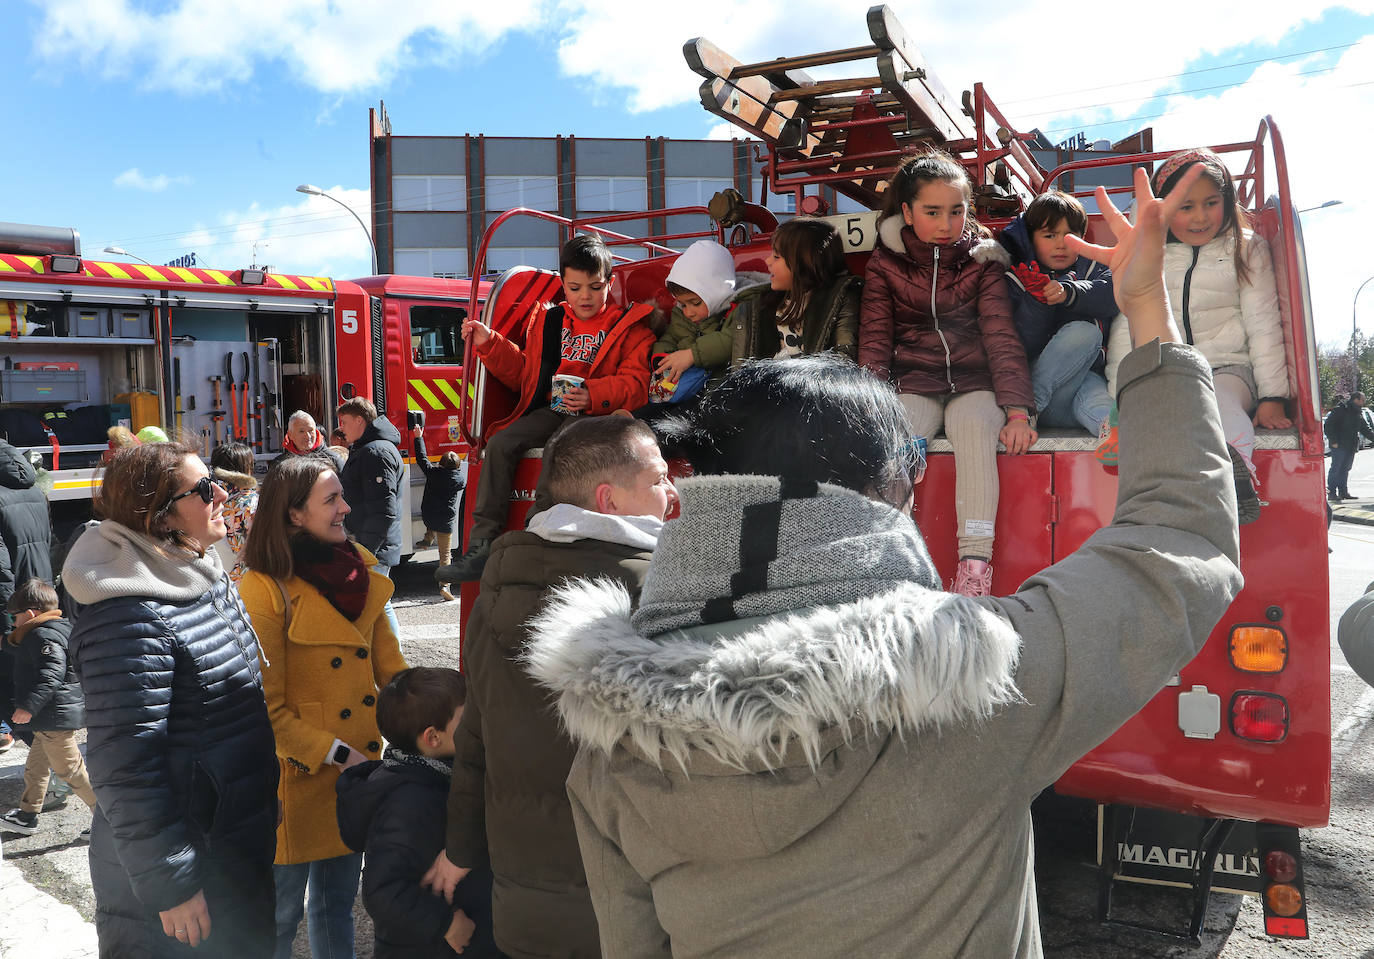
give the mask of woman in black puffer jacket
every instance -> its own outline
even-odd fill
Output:
[[[81,610],[70,644],[86,699],[89,774],[99,801],[92,828],[90,867],[96,899],[96,924],[102,958],[188,955],[187,946],[198,946],[195,955],[238,958],[271,955],[274,940],[272,863],[275,849],[277,761],[263,693],[256,638],[211,544],[226,534],[222,514],[226,496],[189,446],[157,442],[124,452],[108,466],[95,508],[105,519],[78,539],[66,561],[62,579]]]

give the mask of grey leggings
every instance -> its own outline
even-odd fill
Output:
[[[999,493],[996,455],[999,434],[1007,419],[991,391],[976,391],[963,394],[932,396],[903,393],[899,397],[914,436],[934,437],[943,428],[954,449],[956,473],[955,483],[958,548],[960,558],[971,557],[991,561]]]

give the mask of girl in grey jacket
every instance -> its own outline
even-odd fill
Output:
[[[580,746],[568,787],[605,956],[1040,956],[1029,805],[1034,796],[1147,702],[1199,649],[1241,586],[1231,474],[1205,361],[1179,340],[1168,313],[1161,268],[1165,204],[1152,198],[1143,172],[1136,177],[1140,225],[1132,227],[1098,196],[1119,239],[1114,250],[1080,246],[1112,264],[1120,303],[1141,345],[1122,363],[1120,489],[1114,523],[1010,597],[973,599],[943,593],[910,511],[914,462],[900,406],[888,388],[829,357],[750,365],[726,379],[683,437],[698,475],[681,483],[681,519],[666,526],[635,612],[622,588],[598,582],[572,582],[538,619],[528,655],[532,674],[556,692],[563,723]]]

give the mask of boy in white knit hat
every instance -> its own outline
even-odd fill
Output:
[[[667,327],[653,347],[655,381],[650,388],[651,400],[659,388],[661,398],[636,411],[636,417],[652,421],[667,413],[686,412],[725,370],[731,358],[732,334],[725,323],[736,287],[736,271],[732,255],[724,246],[712,240],[702,240],[694,243],[675,261],[668,275],[666,287],[677,303]]]

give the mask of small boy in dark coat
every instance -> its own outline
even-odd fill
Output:
[[[459,517],[459,502],[465,483],[459,455],[453,451],[446,451],[435,465],[429,461],[424,441],[422,427],[416,425],[412,430],[416,462],[425,475],[425,487],[421,505],[421,515],[426,528],[426,535],[416,546],[438,546],[440,566],[450,566],[452,537]],[[440,592],[447,601],[454,598],[446,583],[440,583]]]
[[[0,831],[26,835],[35,833],[49,778],[50,767],[93,810],[96,800],[75,735],[84,726],[84,704],[82,692],[68,658],[68,643],[72,624],[62,617],[55,588],[36,577],[18,585],[5,610],[13,616],[15,627],[6,640],[15,656],[14,679],[14,709],[9,720],[34,735],[24,770],[24,788],[19,807],[0,816]]]
[[[350,848],[365,853],[362,889],[364,904],[374,923],[376,959],[439,959],[460,953],[467,957],[500,957],[491,929],[491,870],[476,870],[460,883],[452,904],[422,888],[420,880],[444,845],[446,807],[454,753],[454,733],[462,714],[467,691],[464,677],[454,669],[417,667],[399,671],[380,692],[377,705],[378,725],[389,745],[382,759],[363,763],[344,771],[337,782],[337,814],[342,838]]]

